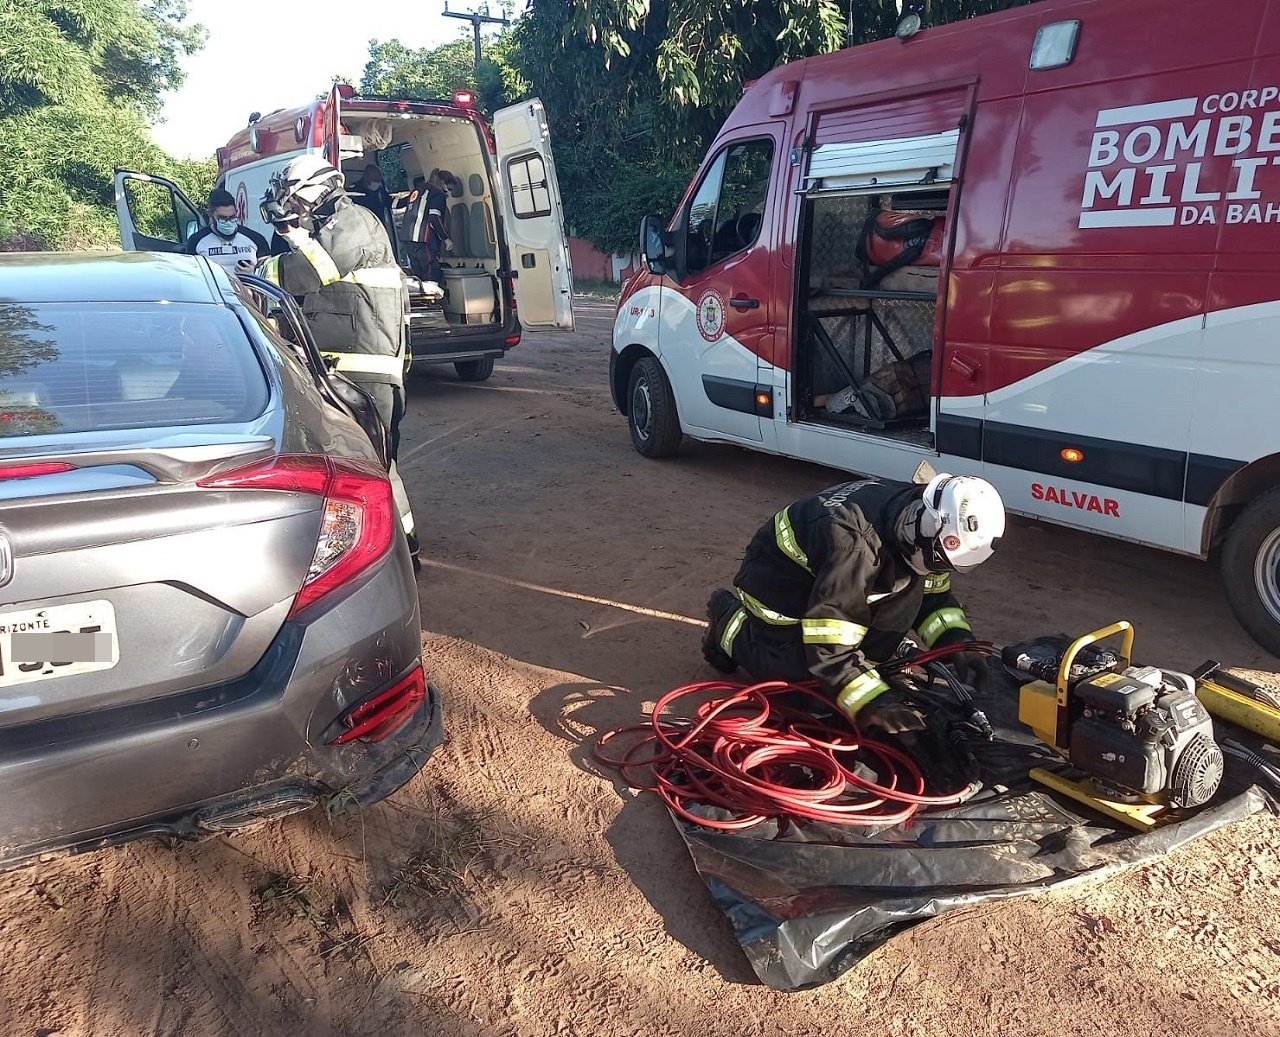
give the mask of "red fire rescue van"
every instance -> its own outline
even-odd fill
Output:
[[[410,345],[415,364],[453,362],[462,378],[481,381],[492,372],[494,360],[520,341],[521,331],[573,328],[571,272],[559,192],[542,103],[537,98],[496,112],[491,127],[473,105],[472,95],[461,91],[448,101],[419,101],[357,96],[348,84],[336,84],[328,96],[305,105],[255,118],[218,151],[219,184],[235,198],[241,222],[270,239],[273,229],[262,220],[259,204],[271,177],[301,153],[318,153],[343,170],[348,190],[354,191],[367,164],[378,164],[389,189],[405,204],[415,178],[445,167],[461,180],[449,201],[448,220],[454,250],[442,254],[445,296],[442,305],[411,289]],[[191,232],[206,222],[203,214],[170,181],[138,173],[119,170],[115,189],[124,248],[181,251]],[[146,211],[166,213],[161,226],[137,226],[133,202],[145,191],[168,191],[172,197]],[[404,267],[410,265],[393,216],[386,227]]]
[[[615,322],[610,384],[638,451],[650,457],[670,454],[683,436],[738,444],[876,476],[907,479],[926,457],[938,469],[985,475],[1014,512],[1202,557],[1219,550],[1230,605],[1251,635],[1280,654],[1280,83],[1280,2],[1241,0],[1210,16],[1203,5],[1146,0],[1046,0],[945,27],[900,26],[899,38],[780,66],[750,86],[723,127],[671,222],[647,218],[642,233],[645,267],[624,287]]]

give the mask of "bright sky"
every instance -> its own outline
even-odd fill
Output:
[[[472,34],[470,22],[441,16],[444,0],[343,0],[190,0],[191,21],[202,23],[210,34],[204,49],[185,61],[186,79],[182,89],[167,96],[162,118],[152,132],[158,144],[177,157],[212,157],[214,150],[247,124],[249,114],[302,104],[328,89],[332,76],[339,75],[358,85],[367,58],[369,40],[398,39],[408,47],[429,47]],[[452,0],[451,10],[483,9],[483,4]],[[495,15],[502,13],[496,1],[489,6]]]

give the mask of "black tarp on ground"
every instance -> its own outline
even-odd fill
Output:
[[[997,742],[970,745],[987,789],[961,806],[919,815],[910,825],[878,830],[839,827],[810,823],[780,826],[771,822],[745,832],[720,832],[674,820],[710,893],[724,912],[760,981],[777,990],[797,990],[828,983],[898,931],[950,910],[1034,892],[1073,880],[1099,877],[1155,857],[1206,833],[1275,804],[1266,793],[1247,783],[1251,775],[1228,760],[1228,779],[1209,805],[1175,822],[1143,834],[1123,827],[1029,781],[1028,768],[1055,758],[1006,714],[1017,693],[1006,685],[999,696],[1006,709],[996,709]],[[933,774],[937,788],[960,787],[964,782]]]

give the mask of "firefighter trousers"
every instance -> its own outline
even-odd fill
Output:
[[[403,483],[398,472],[397,463],[400,436],[399,427],[405,411],[405,392],[403,386],[379,381],[366,381],[353,372],[346,372],[347,376],[372,397],[380,418],[387,430],[389,439],[390,462],[388,470],[397,508],[407,537],[414,537],[416,528],[411,506]]]
[[[717,591],[712,600],[708,641],[718,647],[740,668],[757,681],[780,680],[799,682],[812,680],[799,624],[779,625],[767,623],[748,612],[731,591]]]

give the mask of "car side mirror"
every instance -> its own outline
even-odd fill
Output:
[[[186,225],[182,241],[187,242],[199,231],[200,227],[199,223],[194,220],[189,220]]]
[[[669,270],[669,252],[666,242],[666,234],[660,218],[652,213],[643,217],[640,234],[640,246],[642,255],[649,272],[656,275],[666,274]]]

